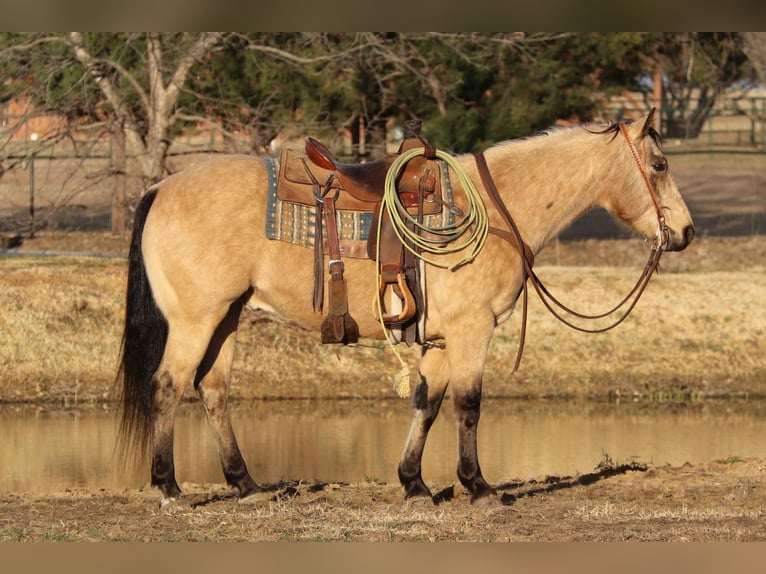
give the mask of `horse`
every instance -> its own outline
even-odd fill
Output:
[[[121,391],[121,421],[119,434],[124,450],[151,456],[151,485],[160,491],[160,506],[176,501],[182,494],[175,477],[173,445],[175,411],[190,382],[199,395],[215,439],[226,482],[242,502],[263,499],[269,490],[251,477],[239,449],[228,411],[229,383],[239,317],[245,307],[271,312],[318,331],[323,317],[311,305],[313,255],[310,249],[265,237],[267,171],[263,157],[226,154],[173,174],[146,190],[136,209],[128,261],[126,307],[118,381]],[[421,461],[429,432],[450,384],[458,435],[457,477],[475,504],[499,499],[496,490],[485,480],[478,460],[477,441],[485,363],[494,329],[512,315],[527,278],[522,251],[510,238],[502,211],[507,209],[532,257],[583,213],[598,206],[666,251],[682,251],[693,240],[694,228],[690,213],[669,171],[658,133],[652,128],[654,111],[635,121],[556,128],[529,137],[492,144],[480,154],[489,173],[481,174],[475,154],[453,156],[472,182],[494,182],[501,204],[487,202],[490,230],[506,229],[506,233],[490,233],[474,261],[456,268],[428,266],[425,274],[427,316],[417,375],[412,384],[412,420],[397,470],[405,499],[432,500],[434,496],[421,475]],[[383,328],[370,307],[377,294],[373,259],[344,259],[349,313],[356,318],[361,338],[383,339]],[[487,184],[478,185],[482,197],[487,197]]]

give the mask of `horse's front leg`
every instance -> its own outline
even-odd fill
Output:
[[[405,498],[431,500],[433,495],[422,479],[421,470],[422,457],[428,433],[438,414],[448,382],[446,355],[442,349],[436,348],[425,349],[420,362],[419,371],[420,381],[413,395],[413,416],[410,429],[398,469],[399,480],[405,489]]]
[[[477,431],[481,412],[482,382],[485,361],[487,356],[489,337],[485,341],[475,336],[470,338],[462,338],[459,342],[447,343],[451,376],[452,394],[458,434],[458,459],[457,474],[461,483],[471,494],[471,503],[487,503],[495,498],[496,492],[483,477],[478,458]]]
[[[483,477],[478,458],[477,439],[477,430],[480,417],[481,391],[481,377],[464,390],[454,389],[453,399],[458,432],[458,444],[459,454],[457,472],[459,480],[471,494],[471,503],[486,502],[487,498],[496,494],[495,489],[490,486]]]

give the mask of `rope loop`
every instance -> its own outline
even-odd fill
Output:
[[[454,270],[474,260],[485,244],[489,228],[489,221],[486,208],[477,189],[463,168],[452,155],[439,150],[435,150],[435,156],[445,162],[455,173],[466,195],[468,206],[467,212],[458,218],[454,223],[446,225],[427,225],[410,214],[398,198],[396,182],[399,173],[408,162],[416,157],[425,153],[424,147],[409,150],[401,154],[390,167],[385,180],[383,202],[382,208],[386,209],[392,221],[395,233],[406,249],[427,263],[445,269]],[[470,249],[457,263],[447,264],[431,256],[441,256],[459,252]]]

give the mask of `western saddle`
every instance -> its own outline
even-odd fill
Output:
[[[387,211],[382,206],[386,176],[400,153],[419,147],[424,148],[424,153],[407,162],[396,178],[396,196],[408,213],[421,224],[424,217],[441,213],[444,206],[451,207],[442,200],[441,171],[436,159],[436,151],[420,135],[421,120],[413,120],[405,124],[407,134],[396,154],[391,154],[367,163],[345,163],[338,161],[322,143],[311,137],[306,138],[305,154],[293,150],[282,152],[277,196],[283,200],[315,206],[314,263],[314,309],[322,311],[324,299],[324,250],[329,254],[328,311],[321,328],[322,343],[356,344],[359,336],[357,324],[348,311],[347,292],[342,255],[369,258],[377,261],[380,279],[378,293],[379,302],[374,302],[374,310],[383,309],[382,321],[386,326],[400,328],[408,345],[419,340],[418,324],[425,307],[417,256],[402,244]],[[343,253],[339,242],[336,215],[339,209],[374,213],[365,253]],[[380,225],[380,238],[378,243],[378,229]],[[325,242],[323,227],[327,235]]]

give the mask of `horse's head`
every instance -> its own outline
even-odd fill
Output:
[[[620,164],[625,166],[626,175],[624,188],[616,190],[606,200],[606,209],[647,237],[656,240],[657,246],[669,251],[679,251],[686,248],[694,237],[694,227],[690,213],[669,171],[668,161],[662,150],[660,136],[652,126],[654,115],[653,109],[648,115],[636,122],[615,126],[615,139],[612,145],[623,146],[618,152]]]

